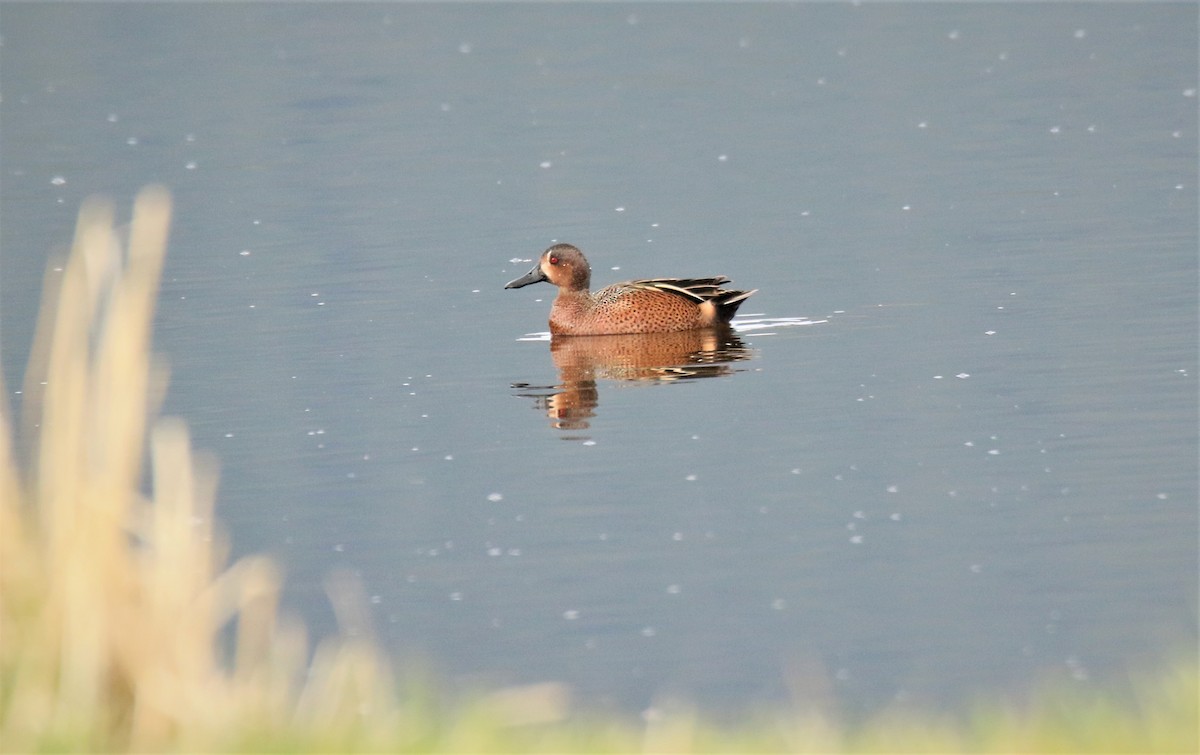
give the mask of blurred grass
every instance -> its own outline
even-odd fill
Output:
[[[1036,690],[1025,703],[981,703],[952,716],[897,710],[851,726],[819,712],[765,711],[733,727],[714,725],[686,707],[674,708],[646,723],[570,710],[569,690],[558,683],[509,688],[448,705],[428,680],[400,684],[370,637],[370,622],[353,581],[334,575],[328,588],[344,632],[309,655],[304,629],[279,614],[280,574],[268,559],[255,557],[226,565],[227,550],[212,519],[217,470],[214,461],[193,451],[184,422],[156,417],[167,371],[151,354],[151,329],[172,208],[166,190],[151,186],[136,198],[127,238],[114,229],[114,207],[93,199],[82,207],[71,253],[48,268],[38,327],[23,388],[19,434],[5,402],[0,408],[0,744],[3,751],[484,752],[1197,752],[1198,690],[1195,652],[1133,682],[1133,695],[1057,681]],[[149,463],[150,492],[142,492],[143,465]]]

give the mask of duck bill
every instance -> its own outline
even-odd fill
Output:
[[[548,280],[540,267],[540,261],[529,272],[522,276],[507,283],[504,288],[507,289],[513,289]]]

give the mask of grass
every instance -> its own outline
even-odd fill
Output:
[[[305,630],[279,613],[281,573],[268,559],[255,557],[226,564],[227,550],[213,520],[216,462],[193,451],[184,422],[156,416],[166,385],[166,369],[151,353],[151,328],[172,208],[165,189],[150,187],[137,196],[126,240],[114,228],[114,208],[93,200],[82,208],[73,248],[65,259],[51,264],[24,387],[19,428],[5,405],[0,408],[0,744],[3,751],[462,752],[1196,752],[1198,679],[1194,652],[1133,684],[1133,696],[1060,682],[1038,689],[1025,704],[986,702],[953,716],[896,710],[860,724],[842,724],[829,715],[798,710],[763,712],[734,727],[717,726],[685,707],[646,723],[572,710],[566,688],[553,684],[506,689],[447,704],[430,682],[399,683],[386,658],[369,639],[369,619],[355,598],[334,600],[344,632],[310,652]],[[334,574],[330,595],[356,595],[354,582]]]

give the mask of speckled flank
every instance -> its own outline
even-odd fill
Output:
[[[755,292],[722,289],[721,285],[729,281],[724,276],[696,279],[645,279],[611,285],[593,294],[589,292],[590,268],[582,252],[570,244],[558,244],[546,250],[535,267],[527,274],[507,284],[505,288],[516,288],[545,280],[560,288],[550,314],[550,331],[557,335],[601,335],[683,331],[727,324],[743,301]]]

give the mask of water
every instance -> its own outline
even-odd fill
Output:
[[[382,644],[464,686],[561,679],[589,703],[637,712],[674,693],[718,709],[813,699],[868,711],[898,698],[952,706],[966,694],[1019,689],[1053,670],[1092,684],[1195,642],[1197,601],[1197,20],[1191,5],[777,5],[4,5],[0,118],[3,365],[9,391],[20,385],[47,250],[68,241],[79,200],[96,191],[124,200],[150,180],[170,185],[177,207],[155,342],[173,371],[166,411],[182,415],[223,466],[219,512],[238,554],[267,551],[287,566],[289,606],[321,634],[334,629],[323,582],[341,567],[360,576]],[[574,242],[590,254],[597,286],[628,278],[724,274],[758,293],[743,307],[737,344],[679,345],[693,375],[663,368],[679,356],[631,368],[594,349],[542,341],[552,288],[501,289],[554,240]]]

